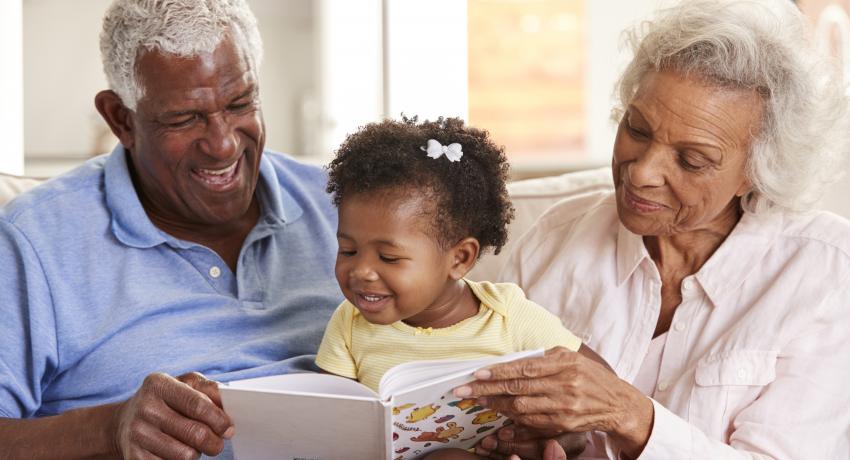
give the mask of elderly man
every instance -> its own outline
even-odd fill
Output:
[[[0,215],[0,296],[3,300],[0,327],[0,435],[3,458],[73,458],[107,456],[138,458],[189,458],[220,453],[235,429],[221,408],[216,385],[193,370],[220,381],[286,372],[309,366],[330,313],[342,298],[333,277],[336,214],[324,190],[326,178],[321,170],[264,150],[265,136],[257,78],[262,51],[254,17],[243,0],[169,1],[116,0],[105,16],[100,48],[111,89],[96,94],[95,105],[121,143],[115,150],[17,199]]]

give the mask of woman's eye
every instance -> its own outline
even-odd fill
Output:
[[[685,169],[689,171],[698,171],[703,168],[703,164],[696,162],[692,160],[688,159],[686,155],[679,155],[679,161],[681,166]]]

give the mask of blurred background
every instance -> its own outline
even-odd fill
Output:
[[[327,162],[344,136],[366,122],[407,114],[430,118],[442,115],[463,117],[472,124],[489,130],[498,143],[505,145],[512,163],[514,178],[533,177],[607,165],[615,128],[609,117],[614,82],[629,56],[620,46],[620,32],[671,1],[657,0],[248,0],[258,19],[265,46],[265,60],[260,73],[261,93],[268,134],[267,146],[322,165]],[[91,156],[110,151],[116,141],[93,107],[94,93],[106,87],[99,56],[98,39],[101,18],[111,0],[1,0],[0,7],[0,90],[5,102],[0,105],[0,136],[4,141],[0,162],[0,172],[50,177],[74,167]],[[850,49],[849,1],[806,0],[798,2],[816,27],[823,45],[845,61]]]

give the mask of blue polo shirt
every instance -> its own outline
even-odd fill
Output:
[[[215,252],[201,245],[175,238],[156,228],[146,216],[130,179],[125,150],[119,145],[112,153],[97,158],[20,196],[3,210],[0,223],[0,417],[24,418],[52,415],[76,408],[124,400],[132,395],[147,375],[158,370],[173,375],[196,370],[220,382],[310,368],[329,316],[342,299],[333,271],[336,249],[336,211],[325,191],[326,176],[320,168],[304,165],[278,153],[263,152],[257,190],[262,215],[242,246],[235,275]]]

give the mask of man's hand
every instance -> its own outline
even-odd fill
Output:
[[[148,376],[134,396],[120,405],[116,414],[115,441],[117,450],[123,458],[134,459],[160,458],[177,459],[198,459],[201,453],[208,455],[217,455],[223,450],[224,440],[233,436],[234,428],[230,419],[223,411],[217,384],[198,373],[185,374],[175,378],[159,372]]]

